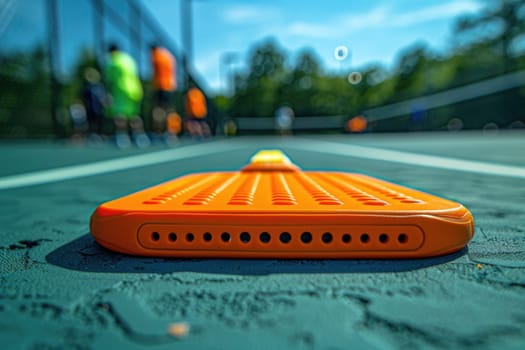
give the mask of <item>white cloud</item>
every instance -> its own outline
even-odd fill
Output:
[[[378,25],[385,22],[388,14],[388,9],[382,5],[381,7],[377,7],[367,13],[346,15],[340,16],[336,19],[330,21],[330,23],[315,24],[303,22],[296,22],[291,24],[288,28],[288,33],[292,35],[313,37],[316,38],[325,38],[338,37],[364,28]]]
[[[240,24],[266,21],[275,19],[275,18],[279,13],[276,8],[270,7],[250,5],[237,5],[225,9],[222,14],[225,21],[234,24]]]
[[[455,2],[447,3],[425,8],[395,17],[391,23],[392,26],[405,27],[424,22],[453,17],[465,13],[470,13],[478,11],[481,7],[481,4],[473,1],[457,1]]]
[[[400,14],[396,14],[391,7],[383,6],[376,7],[365,13],[344,15],[333,18],[328,22],[320,23],[294,22],[287,27],[287,34],[294,36],[298,36],[318,38],[334,38],[346,36],[362,30],[371,29],[401,27],[407,27],[424,22],[454,17],[464,13],[471,13],[480,9],[482,5],[474,0],[463,0],[459,1],[453,1],[435,6],[432,6],[407,12]]]

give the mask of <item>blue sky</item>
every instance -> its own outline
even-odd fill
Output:
[[[232,0],[193,0],[193,45],[194,65],[212,92],[218,92],[225,87],[226,80],[220,70],[220,56],[226,52],[238,53],[239,60],[234,69],[242,69],[253,44],[271,36],[290,54],[290,60],[300,49],[309,48],[314,50],[326,70],[332,70],[364,67],[369,64],[379,63],[389,67],[393,65],[400,50],[418,42],[424,42],[436,51],[446,52],[452,39],[452,25],[459,15],[477,13],[483,6],[482,0],[399,0],[395,1],[377,0],[360,1],[354,0],[322,0],[310,1],[290,0],[272,1],[254,0],[250,1]],[[180,44],[180,1],[166,0],[144,0],[143,4],[151,11],[175,42]],[[349,58],[341,62],[334,59],[334,49],[341,45],[347,46],[351,53]]]

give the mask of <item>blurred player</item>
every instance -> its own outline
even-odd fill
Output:
[[[101,136],[103,132],[104,116],[104,112],[106,101],[106,91],[101,81],[101,77],[99,71],[93,67],[89,67],[84,70],[84,80],[82,92],[82,96],[89,127],[89,138],[91,138],[95,141],[101,141]]]
[[[207,105],[206,98],[200,89],[199,89],[193,84],[191,84],[186,96],[185,105],[186,103],[186,109],[189,119],[186,123],[186,128],[190,134],[195,137],[209,137],[211,133],[208,125],[205,120],[207,113]]]
[[[416,103],[411,106],[412,112],[411,110],[410,120],[411,126],[410,124],[410,129],[413,131],[420,131],[424,130],[425,122],[427,115],[427,113],[425,107],[426,106]]]
[[[237,126],[235,122],[235,121],[230,119],[224,123],[223,130],[223,131],[226,136],[234,136],[237,132]]]
[[[173,103],[173,93],[176,89],[176,62],[174,56],[166,49],[155,44],[151,44],[151,60],[153,68],[153,75],[154,99],[152,115],[153,126],[153,130],[157,135],[161,135],[166,130],[168,134],[167,137],[171,135],[170,128],[167,128],[167,117],[170,112],[174,112]]]
[[[348,120],[345,128],[347,132],[356,133],[362,133],[366,131],[368,126],[368,122],[366,118],[362,115],[358,115]]]
[[[291,134],[292,128],[293,123],[295,116],[294,112],[292,108],[288,106],[281,106],[276,110],[275,114],[275,118],[276,128],[281,135],[286,135]]]
[[[146,134],[144,133],[143,122],[139,115],[140,105],[142,100],[143,94],[141,83],[138,76],[136,63],[129,55],[119,50],[115,44],[109,46],[109,57],[108,64],[106,68],[106,78],[108,90],[110,97],[109,114],[114,120],[116,128],[116,142],[118,147],[125,148],[131,146],[131,141],[129,137],[128,124],[130,126],[134,141],[138,147],[142,148],[149,146],[150,142]]]

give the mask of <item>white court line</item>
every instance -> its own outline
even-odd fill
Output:
[[[519,178],[525,178],[525,167],[495,164],[486,162],[464,160],[460,159],[420,154],[400,151],[396,151],[370,147],[351,145],[335,142],[317,140],[313,139],[296,138],[286,146],[304,151],[311,151],[321,153],[385,161],[406,164],[467,172]]]
[[[79,165],[62,167],[54,169],[38,171],[23,174],[7,176],[0,178],[0,190],[43,184],[96,175],[157,164],[199,156],[230,151],[239,148],[243,145],[233,143],[229,141],[216,141],[155,152],[115,159]]]
[[[225,152],[243,147],[243,143],[233,143],[229,141],[218,141],[207,143],[134,156],[86,164],[39,171],[0,178],[0,190],[50,183],[77,178],[103,174],[117,171],[157,164],[199,156]],[[285,146],[289,148],[294,148],[299,150],[377,160],[414,165],[468,172],[519,178],[525,178],[525,167],[493,164],[482,162],[396,151],[310,139],[296,138],[291,139]]]

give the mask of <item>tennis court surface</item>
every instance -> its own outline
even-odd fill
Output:
[[[146,150],[132,149],[121,151],[108,144],[96,148],[80,147],[55,142],[1,142],[0,149],[0,334],[1,348],[54,349],[111,348],[143,349],[356,349],[471,348],[524,349],[525,343],[525,137],[524,131],[490,133],[477,132],[312,136],[218,138],[204,142],[183,141],[174,148],[155,146]],[[473,213],[477,229],[467,249],[442,257],[407,260],[293,260],[169,259],[134,257],[114,253],[97,245],[89,233],[89,217],[100,203],[193,172],[239,170],[260,149],[281,149],[304,170],[330,170],[362,173],[449,198],[465,205]]]

